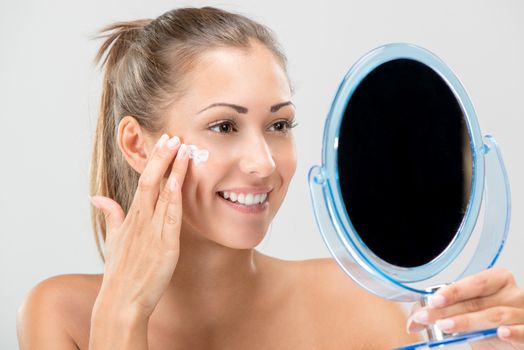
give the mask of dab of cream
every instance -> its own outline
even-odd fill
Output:
[[[209,156],[209,151],[205,149],[200,149],[195,145],[187,145],[188,154],[190,159],[192,159],[195,164],[195,165],[199,165],[201,163],[206,162]]]

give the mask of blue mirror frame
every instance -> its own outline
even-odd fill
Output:
[[[480,209],[483,202],[486,207],[482,234],[475,253],[460,275],[471,274],[492,266],[495,262],[504,244],[509,227],[510,211],[510,197],[509,184],[498,146],[492,136],[482,137],[473,106],[462,84],[452,71],[434,54],[418,46],[404,43],[395,43],[382,46],[372,50],[351,67],[338,88],[325,123],[321,166],[312,167],[309,174],[310,191],[316,219],[326,245],[342,269],[362,287],[381,297],[401,301],[414,301],[420,299],[420,294],[429,294],[431,285],[421,288],[414,282],[424,282],[438,275],[454,262],[463,250],[478,222]],[[364,243],[355,230],[345,209],[341,193],[337,163],[339,130],[346,107],[353,93],[360,83],[370,72],[383,63],[401,58],[415,60],[431,68],[442,78],[453,93],[461,108],[467,124],[472,156],[472,180],[470,197],[466,212],[457,233],[445,250],[431,261],[423,265],[409,268],[392,265],[375,255]],[[489,201],[485,195],[486,187],[490,188]]]

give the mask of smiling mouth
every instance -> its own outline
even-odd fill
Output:
[[[217,194],[224,199],[233,203],[237,203],[246,206],[250,206],[259,205],[266,202],[268,197],[269,192],[265,193],[238,193],[226,191],[222,191]]]

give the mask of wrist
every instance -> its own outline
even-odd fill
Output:
[[[95,303],[91,317],[89,340],[89,350],[135,349],[147,349],[147,338],[149,317],[139,312],[133,307],[120,308],[114,307],[107,308],[99,299]]]
[[[103,292],[105,293],[100,292],[95,301],[92,311],[91,321],[93,322],[93,319],[100,320],[110,320],[124,326],[126,325],[133,326],[131,325],[147,324],[149,320],[151,313],[147,311],[135,304],[123,302],[121,298],[116,298],[109,293]]]

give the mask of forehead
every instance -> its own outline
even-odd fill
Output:
[[[188,75],[187,88],[185,96],[187,102],[203,104],[220,100],[225,102],[249,104],[253,106],[261,102],[267,110],[267,104],[273,104],[292,97],[286,73],[272,52],[261,44],[254,44],[248,48],[222,47],[210,50],[202,54],[196,64]]]

